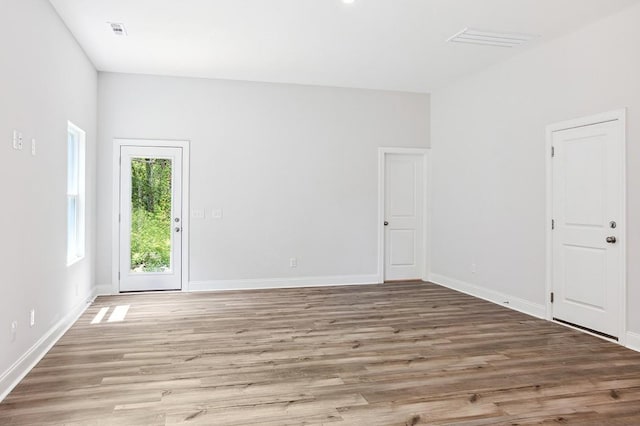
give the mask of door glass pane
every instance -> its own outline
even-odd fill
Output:
[[[171,224],[172,164],[170,159],[133,158],[131,162],[131,204],[132,208],[131,217],[131,272],[143,273],[148,272],[171,272]]]

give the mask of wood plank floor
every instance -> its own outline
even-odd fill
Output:
[[[215,425],[412,425],[435,424],[640,424],[640,354],[594,337],[431,284],[423,283],[399,283],[382,285],[205,293],[146,294],[100,297],[0,406],[0,425],[165,425],[182,424]],[[124,321],[90,323],[100,308],[131,305]]]

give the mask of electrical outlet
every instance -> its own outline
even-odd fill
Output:
[[[18,132],[18,136],[17,147],[18,150],[22,150],[23,148],[23,137],[22,133]]]
[[[18,324],[17,320],[13,320],[11,324],[11,340],[13,343],[16,339],[16,336],[17,332]]]
[[[218,219],[216,220],[222,219],[223,215],[223,212],[221,208],[216,208],[212,210],[212,219]]]
[[[35,309],[31,309],[30,312],[30,327],[34,327],[35,325]]]
[[[292,268],[296,268],[298,265],[297,258],[293,257],[295,258],[290,258],[290,267]]]

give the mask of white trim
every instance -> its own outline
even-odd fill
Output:
[[[76,306],[63,318],[55,324],[30,348],[11,366],[0,375],[0,403],[40,361],[95,300],[95,288],[89,298],[83,301]]]
[[[552,266],[553,246],[552,231],[551,226],[553,218],[553,206],[552,202],[553,196],[552,149],[553,132],[550,125],[546,127],[545,148],[545,193],[546,197],[545,204],[545,292],[544,296],[545,300],[545,319],[552,321],[552,306],[550,300],[550,295],[552,291]]]
[[[634,332],[628,331],[626,334],[626,347],[633,350],[640,352],[640,334]]]
[[[626,108],[619,109],[606,112],[578,118],[566,120],[561,122],[554,123],[547,126],[547,130],[552,132],[557,131],[565,130],[597,124],[619,120],[625,121],[626,113]]]
[[[428,151],[425,155],[425,167],[426,165],[425,176],[426,181],[425,188],[424,213],[425,217],[424,226],[424,265],[423,276],[422,280],[426,282],[430,281],[431,273],[431,245],[429,239],[431,232],[431,219],[432,215],[430,210],[432,205],[431,201],[432,197],[432,177],[431,156]]]
[[[445,287],[476,297],[496,304],[508,308],[539,318],[544,319],[546,313],[544,305],[535,303],[516,297],[482,287],[438,274],[431,274],[431,282],[441,286]]]
[[[385,195],[384,187],[385,179],[385,156],[388,154],[398,154],[419,155],[423,155],[423,175],[425,182],[423,197],[423,253],[421,277],[424,282],[428,280],[430,269],[430,253],[428,241],[429,226],[430,222],[428,211],[430,190],[430,169],[429,148],[410,148],[380,147],[378,150],[378,251],[377,279],[380,283],[384,282],[384,266],[385,262],[384,243],[384,217]]]
[[[163,147],[175,147],[182,148],[182,175],[182,227],[183,231],[182,252],[182,276],[181,291],[189,291],[189,236],[190,232],[189,223],[189,216],[190,152],[190,141],[186,140],[127,139],[116,138],[113,140],[112,185],[112,276],[111,291],[103,294],[118,294],[120,290],[118,277],[119,267],[119,232],[120,188],[120,152],[122,146]],[[105,290],[104,286],[100,286],[101,294]]]
[[[368,275],[325,276],[315,277],[299,277],[256,279],[232,280],[221,280],[193,281],[189,283],[189,288],[191,292],[206,291],[232,290],[266,289],[289,288],[314,287],[356,285],[379,284],[377,273]]]
[[[622,161],[621,178],[623,187],[620,207],[621,215],[619,223],[625,233],[620,242],[621,250],[621,274],[622,286],[620,306],[620,320],[618,336],[618,342],[624,346],[628,337],[627,328],[627,247],[626,241],[628,234],[626,216],[626,195],[627,191],[626,168],[626,147],[627,143],[626,120],[626,108],[616,110],[548,125],[546,129],[546,148],[545,152],[546,162],[546,221],[545,225],[546,233],[546,291],[545,295],[546,305],[546,311],[545,318],[551,321],[553,320],[552,306],[549,296],[553,288],[552,275],[552,237],[551,222],[553,218],[553,207],[552,203],[553,193],[552,157],[551,153],[553,132],[614,121],[619,121],[622,132],[622,140],[623,146],[622,153],[623,157]]]

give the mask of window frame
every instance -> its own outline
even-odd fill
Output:
[[[66,192],[67,210],[67,230],[66,234],[67,244],[67,266],[70,266],[85,258],[86,238],[85,192],[86,184],[86,175],[85,170],[86,164],[86,132],[68,120],[67,133],[67,188]],[[70,229],[72,214],[74,227]],[[74,208],[70,208],[72,199]],[[72,148],[74,156],[70,156]],[[73,172],[75,179],[71,178]],[[71,139],[73,135],[73,143]]]

